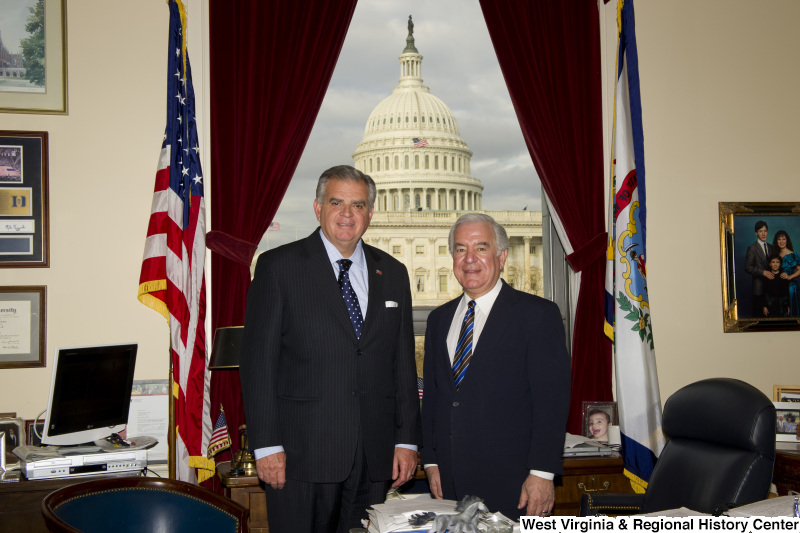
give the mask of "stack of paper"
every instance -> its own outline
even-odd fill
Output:
[[[586,455],[595,456],[601,456],[610,455],[614,452],[613,448],[607,445],[579,435],[575,435],[567,433],[565,441],[563,456],[567,457],[582,456]]]
[[[455,514],[456,501],[450,500],[441,500],[433,499],[428,493],[416,497],[388,500],[384,503],[374,505],[368,512],[370,521],[367,529],[368,533],[395,533],[419,531],[428,531],[432,526],[431,522],[415,527],[409,525],[409,520],[412,515],[428,512],[434,512],[438,514]]]
[[[457,502],[452,500],[440,500],[434,499],[428,494],[422,495],[406,495],[401,499],[391,499],[382,504],[373,505],[368,511],[369,521],[367,528],[367,533],[388,533],[421,532],[429,531],[433,526],[433,522],[428,522],[419,526],[412,526],[408,523],[412,516],[431,511],[437,515],[458,514],[455,510]],[[485,531],[486,525],[480,522],[478,526],[481,531]],[[497,516],[511,522],[500,513],[493,513]],[[519,531],[519,526],[515,525],[514,531]]]

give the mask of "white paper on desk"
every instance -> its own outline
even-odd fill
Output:
[[[734,508],[727,512],[727,515],[733,517],[749,517],[753,516],[764,517],[793,517],[793,512],[794,496],[784,496],[782,497],[772,498]]]
[[[638,515],[635,516],[654,517],[680,517],[703,516],[712,516],[705,513],[694,511],[685,507],[680,508],[660,511]]]
[[[126,433],[126,441],[134,437],[148,436],[156,438],[158,442],[156,446],[147,450],[147,457],[148,463],[166,463],[168,458],[169,397],[168,392],[168,380],[137,380],[133,382],[133,390]]]

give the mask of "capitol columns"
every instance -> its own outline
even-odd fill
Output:
[[[531,283],[530,253],[531,236],[523,236],[524,246],[524,269],[523,267],[524,277],[523,286],[519,289],[530,293]]]

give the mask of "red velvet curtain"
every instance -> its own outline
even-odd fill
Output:
[[[206,244],[212,252],[212,328],[243,325],[247,290],[250,283],[250,264],[257,246],[278,208],[301,156],[323,100],[356,5],[356,0],[271,1],[253,0],[210,0],[211,207],[211,227]],[[244,423],[238,371],[215,371],[212,376],[211,395],[211,420],[216,421],[223,404],[235,452],[238,448],[238,426]]]
[[[480,0],[483,14],[533,162],[547,195],[562,222],[574,252],[567,258],[574,270],[581,273],[572,350],[572,392],[568,432],[582,434],[582,401],[611,401],[611,347],[603,332],[604,281],[606,236],[605,229],[600,44],[598,7],[595,0]]]

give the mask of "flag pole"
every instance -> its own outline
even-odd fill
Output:
[[[176,431],[175,419],[176,411],[174,390],[175,390],[172,353],[170,347],[169,354],[169,381],[170,385],[169,400],[169,416],[168,445],[168,453],[169,457],[168,466],[169,470],[168,474],[170,479],[177,479],[176,474],[176,466],[177,462],[175,440],[175,429]]]

